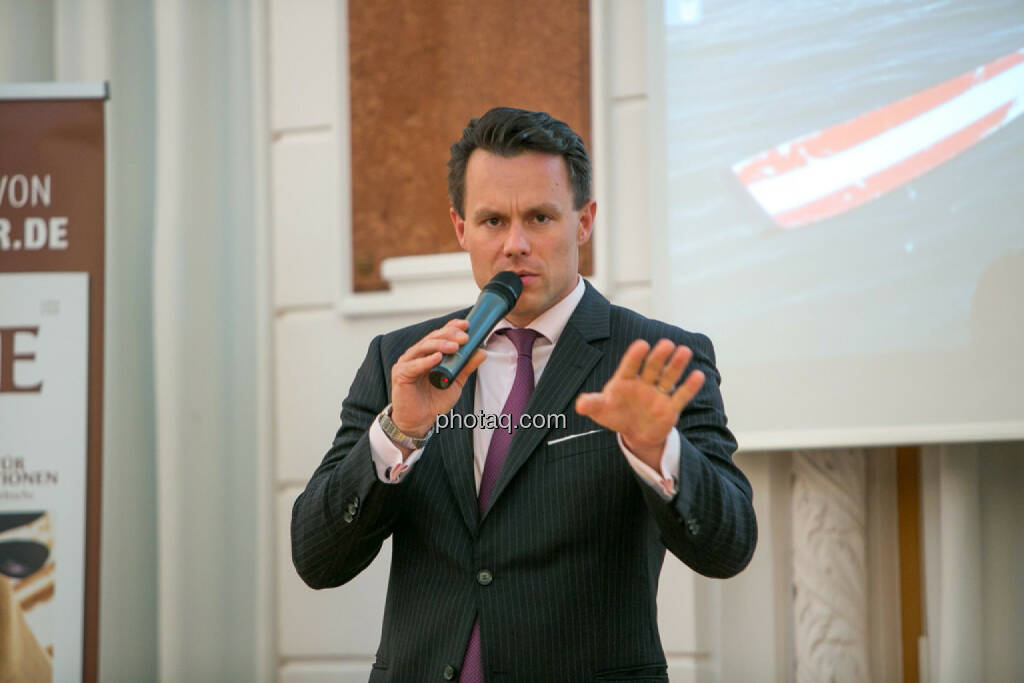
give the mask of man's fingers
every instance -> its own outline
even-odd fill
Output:
[[[699,392],[703,385],[705,380],[705,376],[703,372],[699,370],[694,370],[679,387],[672,396],[674,402],[677,410],[681,411]]]
[[[431,339],[429,340],[424,340],[419,343],[420,349],[419,355],[428,354],[439,351],[445,354],[451,354],[458,350],[460,346],[457,342],[447,339]]]
[[[667,361],[675,349],[675,345],[670,341],[666,339],[662,339],[657,342],[644,361],[643,368],[640,374],[641,379],[646,383],[653,384],[657,382]]]
[[[581,415],[591,417],[601,408],[605,400],[604,395],[600,393],[585,393],[579,395],[575,403],[576,412]]]
[[[409,361],[427,354],[440,350],[444,353],[453,353],[462,344],[468,341],[468,334],[464,331],[469,322],[462,319],[452,319],[444,326],[431,332],[418,342],[407,349],[399,358],[397,362]],[[454,342],[455,346],[440,344],[442,342]]]
[[[446,354],[454,353],[459,348],[459,344],[455,341],[444,339],[425,339],[418,342],[399,357],[396,363],[407,363],[432,354],[439,352]]]
[[[631,344],[625,352],[615,373],[612,379],[634,379],[638,376],[640,369],[645,357],[650,349],[650,345],[644,340],[638,339]]]
[[[443,355],[439,350],[428,355],[398,363],[396,363],[395,368],[396,373],[399,378],[409,381],[415,381],[427,372],[441,361]]]
[[[657,385],[663,390],[670,391],[674,388],[681,378],[685,369],[693,355],[691,350],[685,346],[677,346],[669,361],[662,370],[662,374],[657,381]]]
[[[443,359],[443,354],[452,352],[459,346],[446,340],[430,340],[430,342],[424,341],[420,343],[424,348],[436,345],[437,349],[427,355],[406,360],[396,364],[395,368],[399,377],[408,381],[415,381],[435,367]],[[486,357],[486,352],[478,348],[466,365],[456,378],[455,383],[462,387],[470,374],[477,369]],[[452,345],[456,348],[449,349],[448,345]]]
[[[465,329],[468,324],[465,320],[457,320],[450,321],[442,327],[427,334],[421,341],[432,339],[447,339],[455,341],[461,344],[468,340],[468,335]]]

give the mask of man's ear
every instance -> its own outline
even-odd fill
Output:
[[[588,242],[591,236],[596,215],[597,205],[595,200],[591,199],[581,208],[577,230],[577,242],[580,247]]]
[[[465,221],[457,212],[454,207],[450,207],[450,215],[460,247],[468,251],[465,241]]]

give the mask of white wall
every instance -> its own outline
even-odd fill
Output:
[[[55,75],[55,60],[53,26],[54,22],[54,0],[1,0],[0,5],[0,81],[19,82],[53,81]]]
[[[154,189],[149,170],[155,164],[155,91],[152,79],[153,55],[148,51],[153,39],[152,9],[146,3],[121,4],[117,12],[102,12],[99,21],[113,21],[108,40],[106,32],[81,30],[96,21],[79,16],[88,8],[79,4],[77,16],[65,18],[64,26],[78,26],[85,53],[104,49],[95,43],[108,42],[108,75],[82,73],[61,75],[69,80],[109,77],[113,96],[108,105],[107,293],[106,297],[103,512],[100,623],[100,679],[106,681],[155,680],[157,673],[157,534],[152,299],[152,220]],[[60,59],[67,69],[81,62],[70,53]],[[92,3],[93,13],[101,3]]]

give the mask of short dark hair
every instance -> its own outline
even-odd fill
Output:
[[[503,157],[512,157],[526,151],[561,155],[565,160],[574,197],[574,210],[579,210],[591,197],[591,165],[584,141],[568,125],[546,113],[499,106],[490,110],[481,117],[472,119],[463,131],[462,137],[450,147],[448,190],[451,204],[464,219],[465,183],[466,169],[472,152],[481,149]]]

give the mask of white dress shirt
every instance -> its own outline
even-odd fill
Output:
[[[514,326],[503,318],[485,340],[482,347],[488,354],[478,369],[475,393],[475,412],[497,415],[501,413],[513,385],[517,363],[517,352],[512,342],[504,335],[497,334],[498,330]],[[585,292],[583,277],[578,277],[577,285],[569,294],[530,323],[528,327],[540,333],[534,344],[532,356],[535,386],[542,374],[561,334]],[[631,467],[664,498],[671,498],[675,492],[675,482],[679,476],[680,436],[674,427],[668,436],[661,460],[661,475],[628,450],[618,435],[619,446]],[[398,483],[421,456],[424,448],[413,451],[402,463],[402,452],[384,433],[377,420],[373,420],[369,433],[371,452],[379,479],[386,483]],[[478,492],[493,429],[477,426],[473,432],[474,476]]]

